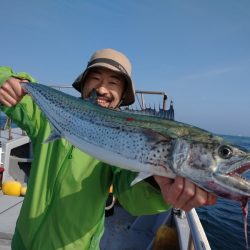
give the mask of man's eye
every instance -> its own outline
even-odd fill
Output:
[[[114,86],[116,86],[120,87],[121,86],[121,82],[119,81],[110,81],[109,83]]]
[[[100,78],[96,76],[93,76],[92,79],[96,80],[100,80]]]

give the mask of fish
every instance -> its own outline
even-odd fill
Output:
[[[45,85],[37,83],[22,83],[23,89],[29,93],[48,119],[52,128],[52,133],[47,140],[47,142],[60,138],[64,138],[81,150],[106,163],[141,173],[142,178],[148,175],[158,175],[173,178],[177,175],[187,178],[203,188],[220,196],[240,201],[250,196],[250,182],[239,176],[250,169],[250,153],[244,149],[233,145],[222,138],[207,131],[194,126],[175,121],[163,119],[153,116],[130,112],[125,112],[102,107],[96,104],[67,94]]]
[[[223,138],[208,131],[191,125],[155,116],[111,109],[99,106],[95,102],[75,97],[40,83],[22,83],[22,87],[32,98],[42,111],[50,123],[52,132],[46,142],[48,143],[56,139],[63,138],[76,147],[103,162],[132,171],[138,172],[138,177],[133,181],[132,185],[150,176],[156,175],[172,178],[179,176],[185,177],[200,187],[219,196],[241,202],[243,211],[247,217],[247,202],[250,195],[250,181],[241,176],[250,169],[250,153],[245,149],[230,143]]]

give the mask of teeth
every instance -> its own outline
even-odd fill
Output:
[[[249,171],[250,167],[250,163],[246,163],[246,164],[236,166],[233,170],[227,173],[227,174],[231,175],[230,174],[232,175],[237,174],[242,174],[248,171]]]
[[[106,104],[108,102],[102,99],[97,99],[97,103],[100,104]]]

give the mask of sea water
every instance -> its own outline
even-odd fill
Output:
[[[207,206],[196,209],[206,234],[212,250],[235,250],[246,249],[245,244],[245,240],[243,224],[242,211],[240,202],[219,198],[216,205],[211,206]],[[250,150],[250,137],[232,136],[222,136],[227,140],[232,142],[237,145],[241,146],[249,150]],[[248,216],[248,239],[250,239],[250,216]],[[250,174],[245,175],[250,179]],[[247,205],[250,207],[250,204]]]

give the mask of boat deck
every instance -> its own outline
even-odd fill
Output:
[[[128,212],[118,205],[115,209],[114,215],[105,218],[105,229],[104,234],[101,240],[100,247],[101,250],[133,249],[151,249],[154,237],[158,227],[168,219],[171,213],[171,211],[156,215],[137,217],[131,216]],[[0,192],[0,250],[11,250],[11,240],[13,236],[17,218],[19,214],[23,200],[23,197],[17,197],[4,195]],[[182,229],[182,234],[184,237],[189,234],[189,229],[188,224],[183,223],[182,226],[185,225]],[[183,238],[183,242],[188,242],[188,238]]]
[[[0,249],[3,250],[10,250],[11,240],[13,236],[15,228],[17,218],[19,214],[21,207],[23,199],[23,197],[18,197],[3,195],[1,191],[0,192]]]

